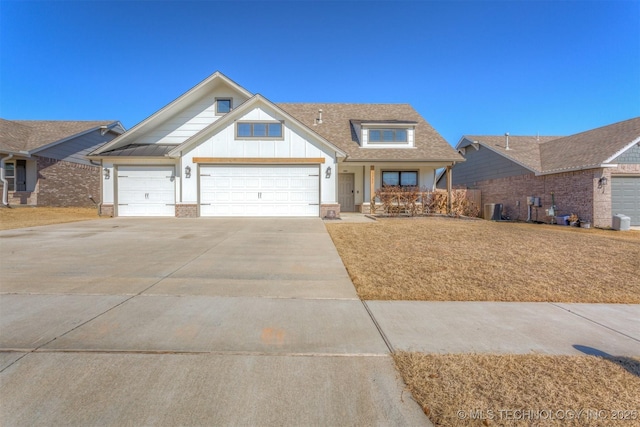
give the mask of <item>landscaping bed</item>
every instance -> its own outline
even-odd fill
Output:
[[[465,220],[441,217],[413,218],[380,219],[374,223],[331,223],[326,226],[361,298],[367,300],[490,301],[593,303],[640,303],[640,231],[618,232],[614,231],[536,224]]]

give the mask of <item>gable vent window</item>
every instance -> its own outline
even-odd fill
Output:
[[[282,122],[238,122],[236,126],[236,135],[238,139],[253,138],[257,138],[282,139],[283,135]]]
[[[381,143],[385,144],[392,143],[405,143],[408,141],[407,136],[407,129],[369,129],[369,136],[368,140],[370,144]]]
[[[231,111],[232,107],[232,100],[228,98],[217,98],[215,103],[216,107],[216,114],[219,115],[225,114]]]

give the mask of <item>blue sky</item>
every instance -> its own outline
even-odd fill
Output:
[[[135,2],[123,1],[0,1],[0,117],[8,119],[92,120],[118,119],[129,129],[217,70],[252,92],[261,94],[275,102],[409,103],[454,146],[463,134],[568,135],[640,115],[640,0],[580,1],[296,1],[284,2],[262,1]]]

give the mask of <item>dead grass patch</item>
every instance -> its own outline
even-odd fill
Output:
[[[395,362],[413,396],[433,423],[438,426],[521,426],[525,425],[554,426],[631,426],[640,424],[640,358],[581,356],[521,355],[429,355],[418,353],[401,352],[394,354]],[[613,417],[628,419],[617,420]]]
[[[640,303],[640,231],[619,232],[602,230],[522,223],[500,223],[488,221],[434,218],[383,219],[373,223],[354,223],[326,224],[329,232],[361,298],[375,300],[488,301],[614,303]]]
[[[15,208],[0,208],[0,230],[12,229],[79,221],[95,219],[99,219],[96,208],[62,207],[17,207]]]

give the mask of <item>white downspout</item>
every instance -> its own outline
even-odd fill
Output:
[[[0,179],[3,183],[3,187],[2,202],[4,206],[9,206],[8,199],[8,182],[5,177],[5,167],[6,161],[13,158],[13,154],[9,154],[9,155],[0,159]]]

